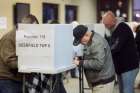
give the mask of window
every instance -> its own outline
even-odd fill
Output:
[[[140,7],[139,3],[140,5],[140,0],[133,0],[133,11],[132,9],[133,13],[133,21],[138,21],[139,23],[140,19]]]

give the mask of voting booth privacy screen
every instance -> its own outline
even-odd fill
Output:
[[[16,54],[18,57],[18,66],[19,72],[26,72],[24,73],[36,72],[50,74],[54,74],[68,70],[74,68],[75,66],[73,63],[73,36],[72,25],[66,24],[19,24],[18,29],[16,32]]]

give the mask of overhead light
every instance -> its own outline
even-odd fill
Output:
[[[120,8],[121,8],[123,4],[124,3],[120,0],[118,2],[119,9]]]
[[[140,13],[136,13],[136,17],[140,18]]]
[[[123,12],[122,17],[126,18],[128,16],[126,15],[128,14],[124,13]]]

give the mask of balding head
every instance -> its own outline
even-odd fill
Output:
[[[113,12],[109,11],[105,13],[102,18],[102,21],[106,28],[111,29],[115,26],[116,22],[116,18]]]
[[[114,17],[115,19],[115,16],[113,12],[111,11],[106,12],[103,16],[104,17],[102,18],[107,17],[109,16],[113,18]]]

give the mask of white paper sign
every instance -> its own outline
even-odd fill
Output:
[[[7,18],[5,17],[0,17],[0,29],[7,29]]]
[[[20,30],[16,32],[16,52],[18,56],[52,56],[51,52],[54,46],[52,45],[54,45],[52,39],[50,38],[53,38],[53,31],[41,31],[33,30],[27,31],[29,30],[23,31],[21,30],[20,32]]]

